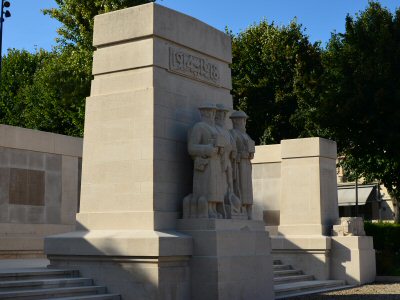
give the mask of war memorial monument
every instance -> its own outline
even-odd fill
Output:
[[[349,230],[343,227],[337,228],[338,238],[331,237],[332,226],[338,222],[335,170],[336,143],[317,138],[284,141],[279,145],[257,147],[246,131],[246,113],[232,109],[230,64],[232,60],[230,37],[198,20],[156,4],[152,3],[96,16],[93,43],[95,47],[91,93],[86,102],[85,130],[82,169],[81,199],[76,231],[47,237],[45,241],[45,252],[52,268],[74,268],[125,299],[200,300],[241,300],[274,299],[272,256],[306,268],[318,260],[316,278],[347,280],[351,277],[359,284],[370,281],[374,274],[370,266],[363,271],[368,277],[348,276],[350,268],[356,274],[365,259],[374,256],[370,238],[363,236],[345,236]],[[278,215],[280,220],[274,225],[267,222]],[[272,198],[271,191],[277,191]]]

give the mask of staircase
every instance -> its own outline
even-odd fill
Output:
[[[79,277],[79,271],[75,270],[62,270],[39,268],[32,268],[30,269],[0,270],[0,299],[26,300],[43,299],[72,300],[121,300],[120,296],[116,294],[107,294],[106,287],[94,285],[93,280],[88,278]]]
[[[279,260],[274,260],[273,264],[274,276],[274,283],[275,299],[285,299],[285,298],[329,291],[348,288],[344,281],[340,280],[315,280],[313,276],[304,274],[301,270],[293,269],[291,265],[285,265]]]

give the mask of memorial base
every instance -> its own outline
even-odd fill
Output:
[[[376,274],[375,251],[373,248],[373,238],[369,236],[336,236],[332,238],[332,256],[331,261],[332,275],[332,279],[345,280],[347,284],[356,285],[360,285],[373,282],[375,281]]]
[[[114,230],[97,230],[95,231],[81,231],[47,237],[45,241],[45,251],[50,262],[49,268],[71,268],[78,269],[82,276],[94,279],[96,285],[106,285],[109,292],[120,294],[124,300],[134,300],[138,299],[149,300],[167,300],[172,299],[185,300],[190,299],[190,280],[189,259],[192,252],[192,238],[176,232],[161,232],[146,230],[124,230],[120,231]]]
[[[265,300],[274,299],[273,285],[272,262],[270,251],[270,240],[262,221],[209,219],[186,219],[178,221],[178,231],[191,236],[194,244],[193,255],[189,262],[191,273],[191,300],[254,300],[261,299]]]

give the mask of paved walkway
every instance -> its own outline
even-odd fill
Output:
[[[400,300],[400,283],[373,283],[375,284],[370,284],[345,290],[343,290],[315,295],[311,295],[288,298],[286,299],[295,300],[359,300]]]

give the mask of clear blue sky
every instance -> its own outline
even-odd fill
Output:
[[[235,33],[246,28],[250,25],[265,18],[269,21],[273,21],[277,24],[282,25],[288,24],[295,16],[306,29],[306,33],[310,36],[311,41],[320,41],[324,44],[329,40],[331,31],[343,32],[346,13],[353,15],[367,6],[369,0],[250,0],[246,1],[232,0],[157,0],[159,4],[163,5],[190,15],[222,30],[227,26]],[[9,0],[11,4],[10,10],[13,16],[4,22],[3,45],[3,52],[9,48],[26,49],[33,52],[37,48],[51,49],[51,46],[55,44],[56,30],[59,24],[47,16],[43,16],[41,9],[55,6],[54,0]],[[393,12],[395,8],[400,6],[400,0],[381,0],[382,5],[387,7]]]

